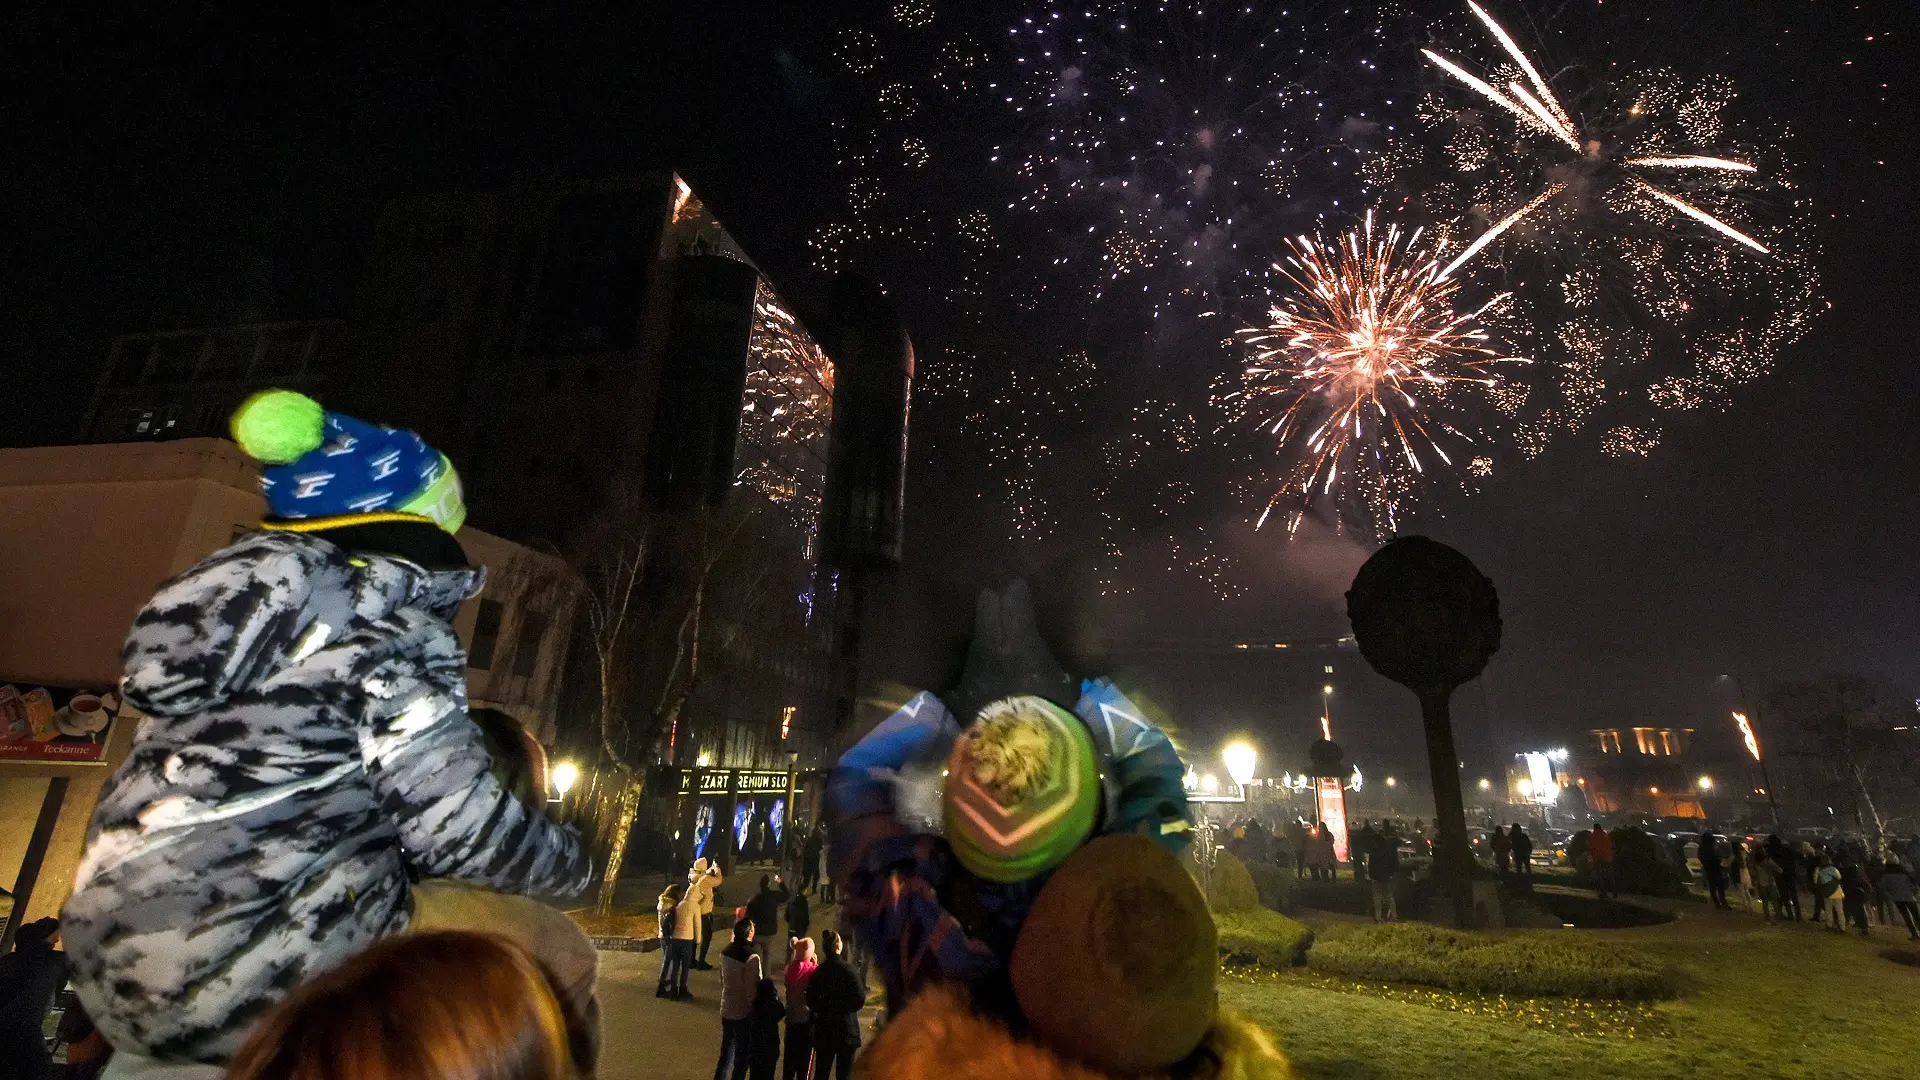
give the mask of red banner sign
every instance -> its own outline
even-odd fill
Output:
[[[1316,799],[1321,828],[1331,830],[1336,858],[1340,863],[1349,861],[1347,824],[1345,816],[1344,793],[1342,781],[1339,777],[1318,777],[1316,781]]]

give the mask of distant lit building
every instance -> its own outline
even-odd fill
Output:
[[[1651,817],[1705,817],[1701,792],[1690,753],[1694,729],[1650,726],[1623,728],[1598,728],[1590,730],[1591,743],[1575,756],[1569,769],[1589,808],[1596,813],[1642,814]]]

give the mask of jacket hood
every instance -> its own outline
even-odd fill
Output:
[[[149,715],[180,716],[201,712],[288,669],[355,628],[405,609],[421,610],[445,621],[485,584],[483,569],[429,570],[399,557],[374,553],[352,553],[323,538],[299,533],[270,531],[252,535],[217,552],[164,585],[137,617],[122,651],[124,698]]]

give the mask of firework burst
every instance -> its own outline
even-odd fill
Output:
[[[1456,465],[1444,443],[1476,443],[1461,419],[1503,387],[1502,366],[1527,363],[1496,348],[1478,320],[1508,300],[1504,293],[1469,311],[1456,308],[1460,285],[1418,229],[1406,234],[1396,225],[1377,232],[1370,212],[1362,225],[1331,240],[1303,237],[1290,241],[1291,255],[1274,268],[1292,286],[1271,305],[1267,325],[1241,332],[1250,349],[1241,392],[1249,415],[1295,459],[1287,478],[1259,518],[1262,526],[1276,509],[1290,506],[1289,533],[1296,529],[1305,510],[1317,499],[1331,498],[1341,483],[1357,500],[1367,525],[1378,534],[1395,529],[1402,504],[1431,469]]]
[[[1380,171],[1397,171],[1405,210],[1477,235],[1445,268],[1476,288],[1509,290],[1515,298],[1494,326],[1502,338],[1539,361],[1528,385],[1503,395],[1503,409],[1521,452],[1536,456],[1561,438],[1600,422],[1604,453],[1644,455],[1661,441],[1661,413],[1729,405],[1735,388],[1770,373],[1781,350],[1804,335],[1821,307],[1804,199],[1790,180],[1782,151],[1769,141],[1736,138],[1734,85],[1722,76],[1686,80],[1668,70],[1616,61],[1602,68],[1550,67],[1519,42],[1483,5],[1467,3],[1478,29],[1491,39],[1491,63],[1479,66],[1433,48],[1422,51],[1442,84],[1416,111],[1425,136],[1397,142]]]

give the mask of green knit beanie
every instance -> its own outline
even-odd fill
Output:
[[[1004,883],[1026,880],[1059,864],[1092,833],[1101,796],[1094,748],[1090,734],[1076,717],[1042,697],[1018,696],[988,704],[958,740],[949,760],[944,802],[944,824],[948,842],[963,866],[985,880]]]

